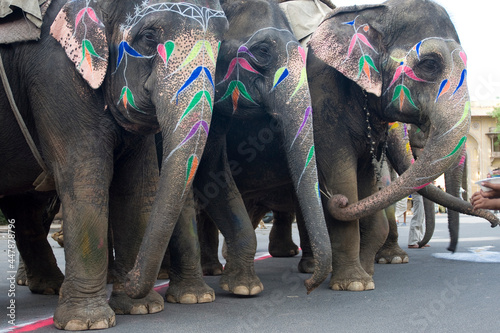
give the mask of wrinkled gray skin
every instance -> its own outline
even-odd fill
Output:
[[[363,290],[375,288],[372,278],[375,255],[387,238],[389,227],[382,209],[413,192],[441,174],[459,157],[456,152],[468,130],[470,115],[466,102],[468,98],[466,86],[462,86],[458,99],[449,100],[451,94],[435,103],[441,81],[448,78],[454,90],[459,86],[460,72],[464,66],[455,29],[443,8],[431,2],[415,1],[391,1],[375,6],[358,6],[338,8],[323,22],[312,36],[307,62],[308,78],[313,102],[316,157],[324,205],[329,210],[325,215],[329,229],[333,256],[332,262],[333,272],[329,287],[336,290]],[[429,131],[429,140],[422,158],[392,184],[380,191],[376,182],[376,169],[373,163],[373,155],[378,160],[375,164],[378,168],[387,138],[388,122],[397,120],[416,124]],[[358,32],[365,36],[375,52],[363,42],[362,49],[372,57],[376,71],[369,67],[371,79],[366,76],[363,67],[359,69],[360,45],[356,45],[349,56],[349,47],[355,33],[352,24],[353,19]],[[411,93],[412,99],[393,98],[398,90],[394,88],[401,82],[391,82],[400,68],[402,60],[406,56],[407,64],[421,80],[413,80],[406,74],[405,86]],[[418,54],[411,52],[412,48],[424,39]],[[301,240],[307,241],[301,232]]]
[[[481,217],[489,221],[492,227],[499,225],[500,221],[491,211],[483,209],[478,209],[474,210],[471,204],[460,197],[460,189],[463,178],[463,169],[465,164],[466,152],[465,148],[461,151],[462,157],[453,164],[444,174],[447,193],[432,185],[431,184],[418,192],[424,196],[424,202],[426,218],[426,231],[424,237],[418,245],[421,247],[426,244],[432,236],[435,222],[434,215],[434,202],[448,208],[448,225],[450,233],[450,243],[448,250],[454,252],[458,241],[459,219],[459,213]],[[412,126],[406,134],[402,126],[395,130],[390,132],[388,143],[389,159],[398,173],[402,173],[410,167],[412,159],[420,154],[425,146],[427,139],[426,133]],[[410,153],[405,147],[409,139],[411,149]],[[391,156],[399,156],[395,159]]]
[[[445,10],[436,4],[428,1],[408,0],[404,1],[388,1],[378,6],[358,6],[338,8],[321,24],[312,36],[308,58],[308,76],[315,115],[315,134],[317,138],[323,133],[328,140],[316,139],[316,150],[321,189],[333,198],[328,203],[329,212],[334,216],[327,216],[333,253],[333,274],[331,285],[333,289],[365,290],[374,287],[371,276],[374,270],[375,255],[387,238],[389,227],[382,209],[411,193],[441,174],[458,158],[455,149],[468,130],[470,115],[465,103],[468,99],[467,89],[464,85],[459,96],[450,105],[450,94],[435,103],[440,83],[445,79],[449,79],[454,90],[459,84],[460,72],[465,66],[458,55],[461,50],[455,30]],[[389,120],[414,123],[428,131],[430,139],[421,158],[389,186],[379,191],[376,182],[376,175],[384,148]],[[359,65],[362,54],[371,56],[375,69],[369,66],[370,78]],[[349,54],[349,47],[356,30],[366,38],[375,51],[359,38]],[[412,78],[407,70],[402,76],[402,63],[412,69],[418,80]],[[402,78],[409,93],[398,96],[397,91],[404,93],[400,86]],[[413,47],[423,40],[418,54],[412,52]],[[374,163],[370,149],[378,161]],[[411,93],[411,101],[406,97]]]
[[[107,328],[115,325],[115,312],[140,314],[157,312],[163,309],[163,298],[150,288],[136,301],[125,294],[123,285],[128,271],[132,268],[146,224],[152,210],[159,179],[153,134],[161,128],[167,133],[166,150],[177,146],[186,135],[185,128],[173,134],[173,129],[189,102],[187,95],[179,95],[179,103],[170,103],[173,94],[185,80],[183,72],[179,78],[163,81],[168,73],[163,58],[157,55],[157,45],[181,36],[183,29],[189,30],[189,37],[180,43],[170,62],[176,64],[186,58],[196,41],[204,37],[211,41],[213,50],[217,50],[217,41],[227,22],[223,17],[211,21],[205,34],[197,23],[171,11],[158,10],[135,21],[126,21],[143,12],[143,5],[155,5],[139,1],[70,1],[61,17],[61,30],[49,31],[65,0],[53,0],[46,14],[40,41],[0,46],[0,50],[16,103],[55,183],[55,188],[63,206],[66,270],[54,319],[56,327],[69,330],[81,330]],[[1,86],[0,135],[0,198],[12,199],[33,189],[33,183],[41,171],[19,129]],[[184,152],[179,152],[178,164],[167,164],[173,170],[160,183],[159,188],[183,189],[186,182],[186,159],[182,155],[197,152],[201,155],[203,143],[200,139],[200,146],[186,144]],[[172,230],[190,190],[183,197],[174,191],[161,197],[161,204],[166,207],[160,216],[152,214],[155,219],[165,219]],[[108,304],[106,287],[108,246],[107,242],[108,222],[112,226],[114,237],[116,282]],[[125,54],[119,67],[119,46],[124,37],[135,51],[145,57],[135,57]],[[19,239],[19,251],[27,265],[34,250],[22,245],[27,241]],[[28,213],[40,220],[40,209],[47,201],[35,202]],[[29,229],[21,224],[29,218],[15,213],[10,217],[19,221],[19,228]],[[81,48],[84,39],[92,43],[94,51],[83,52]],[[124,100],[121,94],[125,85],[133,93]],[[203,5],[210,5],[215,9],[221,9],[216,1],[202,1]],[[136,23],[126,38],[121,28]],[[55,291],[61,276],[56,276],[53,281]],[[45,232],[39,227],[37,233],[42,236]],[[62,39],[60,43],[49,34]],[[76,59],[83,54],[84,62]],[[101,86],[99,72],[104,80]],[[214,73],[215,64],[209,68]]]
[[[311,102],[306,79],[299,85],[300,71],[305,70],[305,59],[297,41],[290,32],[286,19],[276,3],[265,1],[228,1],[221,2],[231,26],[222,43],[217,66],[217,87],[212,129],[195,183],[195,194],[202,206],[202,212],[199,217],[200,228],[205,228],[204,220],[213,220],[226,239],[227,247],[227,263],[219,283],[223,289],[237,294],[252,295],[261,292],[263,287],[254,270],[253,263],[256,247],[255,233],[251,222],[258,214],[261,218],[267,211],[251,211],[249,216],[246,207],[251,200],[256,200],[271,187],[287,186],[288,197],[298,196],[296,203],[304,216],[306,231],[311,240],[314,274],[305,284],[309,293],[329,275],[331,258],[327,230],[316,188],[317,178],[314,158],[306,165],[306,159],[313,143],[310,118],[306,111]],[[239,78],[253,101],[240,96],[236,108],[230,98],[223,98],[231,81]],[[223,80],[231,63],[237,54],[249,63],[258,73],[238,67],[227,79]],[[214,261],[204,262],[205,272],[220,273],[220,267],[214,251]],[[291,74],[274,88],[276,74],[284,66]],[[217,239],[213,229],[200,231],[202,242],[205,237]],[[246,184],[238,183],[240,175],[246,175]],[[243,51],[242,44],[249,52]]]

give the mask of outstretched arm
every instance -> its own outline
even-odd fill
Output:
[[[500,209],[500,198],[491,197],[491,198],[485,196],[485,194],[492,192],[485,192],[481,190],[481,191],[476,192],[472,195],[471,199],[471,203],[474,207],[474,209],[491,209],[493,210]]]

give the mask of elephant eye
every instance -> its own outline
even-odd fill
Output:
[[[430,57],[422,58],[420,62],[417,65],[415,69],[418,74],[423,78],[427,79],[428,80],[432,79],[441,74],[442,68],[442,63],[440,59],[436,59],[436,58],[432,56]]]
[[[148,30],[144,30],[141,35],[144,40],[145,41],[149,43],[155,43],[156,45],[156,33],[155,31],[151,29],[146,29]]]

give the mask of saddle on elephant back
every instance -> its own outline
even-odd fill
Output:
[[[329,0],[278,0],[281,10],[285,13],[294,35],[299,41],[304,49],[307,50],[307,42],[309,41],[310,37],[329,12],[330,12],[337,7]]]
[[[50,4],[51,0],[0,0],[0,44],[7,44],[16,42],[37,40],[40,38],[41,28],[43,17],[47,9]]]

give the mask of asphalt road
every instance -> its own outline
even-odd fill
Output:
[[[194,305],[166,304],[164,311],[158,314],[139,316],[117,316],[117,325],[108,332],[140,332],[163,331],[200,332],[416,332],[499,332],[500,286],[500,228],[491,229],[487,221],[474,217],[462,215],[460,237],[457,253],[447,254],[448,237],[446,214],[436,217],[436,231],[428,249],[407,249],[408,226],[399,226],[400,246],[407,251],[410,257],[409,264],[393,265],[376,265],[374,278],[376,287],[374,291],[360,292],[343,292],[329,290],[327,281],[308,296],[302,284],[308,275],[298,273],[296,268],[299,258],[271,258],[255,261],[256,272],[266,288],[260,295],[252,297],[237,297],[218,288],[218,277],[206,277],[206,281],[216,292],[215,303]],[[25,287],[16,286],[15,298],[9,297],[7,234],[0,230],[0,274],[7,277],[0,280],[0,311],[1,315],[0,332],[16,331],[8,323],[8,306],[11,299],[15,299],[16,326],[32,323],[23,329],[34,329],[38,332],[53,332],[58,331],[49,322],[57,303],[57,296],[34,295]],[[258,256],[266,253],[270,224],[267,229],[258,229]],[[50,239],[60,267],[64,269],[63,249]],[[293,234],[298,243],[296,228]],[[163,294],[166,287],[160,287]]]

